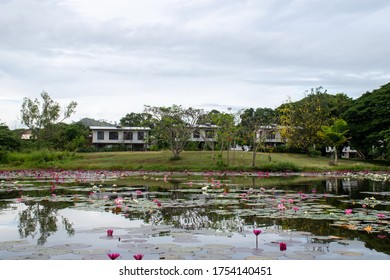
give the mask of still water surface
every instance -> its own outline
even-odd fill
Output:
[[[134,254],[144,254],[144,259],[352,259],[390,259],[390,183],[386,174],[382,176],[346,173],[338,174],[198,173],[168,173],[81,171],[25,171],[21,172],[4,172],[0,174],[0,259],[108,259],[107,253],[119,253],[121,259],[132,259]],[[280,243],[286,243],[288,249],[281,251]],[[107,236],[107,229],[113,229],[113,236]],[[254,228],[262,231],[256,239]]]

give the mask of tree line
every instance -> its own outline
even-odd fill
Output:
[[[275,109],[267,108],[249,108],[236,112],[221,112],[217,110],[206,111],[198,108],[185,108],[180,105],[161,107],[145,105],[142,113],[128,113],[119,120],[120,126],[150,127],[152,132],[148,140],[151,150],[171,149],[173,159],[179,159],[182,150],[207,149],[213,151],[213,159],[216,164],[230,164],[222,161],[222,153],[230,153],[230,147],[238,145],[247,146],[252,153],[254,162],[258,151],[273,152],[277,151],[306,153],[310,155],[324,154],[324,148],[329,146],[335,148],[333,160],[336,164],[342,146],[348,145],[358,150],[362,157],[372,159],[390,159],[390,83],[354,99],[343,93],[330,94],[321,87],[310,90],[301,100],[294,102],[288,100]],[[33,150],[45,148],[56,150],[78,151],[89,150],[89,128],[78,121],[67,125],[64,121],[75,112],[78,103],[73,101],[62,108],[47,92],[41,92],[41,99],[33,99],[25,98],[21,110],[21,122],[32,131],[32,140],[22,141],[19,130],[12,131],[4,124],[0,122],[0,156],[8,151]],[[202,147],[187,141],[200,125],[217,126],[215,141],[209,141],[205,136]],[[265,139],[275,132],[275,127],[286,141],[283,146],[271,147],[266,145]],[[268,128],[263,130],[263,134],[259,136],[259,127]]]

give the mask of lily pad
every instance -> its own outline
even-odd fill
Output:
[[[175,238],[171,241],[173,242],[180,243],[197,243],[201,242],[200,240],[193,238],[186,238],[183,237],[179,238]]]
[[[49,260],[51,257],[48,255],[43,255],[31,254],[33,255],[23,256],[14,257],[11,259],[18,260]]]
[[[288,253],[284,256],[289,259],[300,260],[310,260],[315,259],[315,256],[314,255],[306,254],[298,254],[294,252],[295,253]]]
[[[159,259],[164,260],[183,260],[186,259],[182,256],[168,253],[166,255],[165,253],[160,255]]]
[[[59,255],[68,254],[72,252],[72,249],[70,248],[61,248],[47,247],[42,247],[36,252],[35,252],[36,254],[45,255]]]
[[[277,258],[268,256],[260,255],[256,256],[258,255],[252,255],[254,256],[249,256],[245,257],[245,260],[277,260]]]
[[[89,255],[86,255],[82,256],[82,260],[110,260],[110,258],[106,255],[108,254],[93,254]],[[123,257],[121,256],[120,256],[116,259],[120,259]]]
[[[111,251],[107,249],[96,248],[92,248],[90,249],[75,249],[71,252],[74,254],[77,255],[94,255],[98,254],[105,255]]]
[[[202,251],[202,247],[188,247],[180,246],[182,247],[177,247],[173,248],[170,250],[171,252],[180,253],[186,254],[187,253],[192,253]]]
[[[14,252],[35,252],[40,250],[41,248],[42,250],[42,246],[36,245],[25,245],[21,246],[15,246],[11,248],[7,249],[7,251]]]
[[[195,257],[199,260],[228,260],[232,259],[232,257],[227,255],[215,254],[207,253],[209,254],[199,254]]]
[[[363,254],[359,252],[347,251],[335,251],[332,253],[343,255],[343,256],[356,257],[363,256]]]

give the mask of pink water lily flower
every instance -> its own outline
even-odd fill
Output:
[[[354,210],[350,209],[346,209],[345,212],[345,214],[350,215],[348,214],[352,214],[352,211]]]
[[[119,197],[114,200],[115,204],[120,205],[122,204],[123,200],[123,198]]]
[[[376,215],[378,216],[377,217],[380,219],[386,218],[384,217],[387,215],[380,213]]]
[[[284,210],[287,208],[281,203],[279,204],[278,205],[278,209],[280,210]]]
[[[145,256],[142,254],[136,254],[133,256],[135,260],[143,260],[141,259]]]
[[[106,255],[111,259],[112,260],[118,259],[117,258],[121,255],[118,253],[110,253]]]
[[[254,229],[253,232],[256,236],[256,249],[258,249],[258,236],[263,232],[259,229]]]

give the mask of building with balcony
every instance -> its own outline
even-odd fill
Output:
[[[91,134],[91,145],[97,148],[109,148],[115,145],[121,145],[126,146],[130,150],[146,150],[148,145],[147,141],[150,133],[150,128],[146,127],[131,127],[111,126],[113,127],[105,126],[90,126]]]

